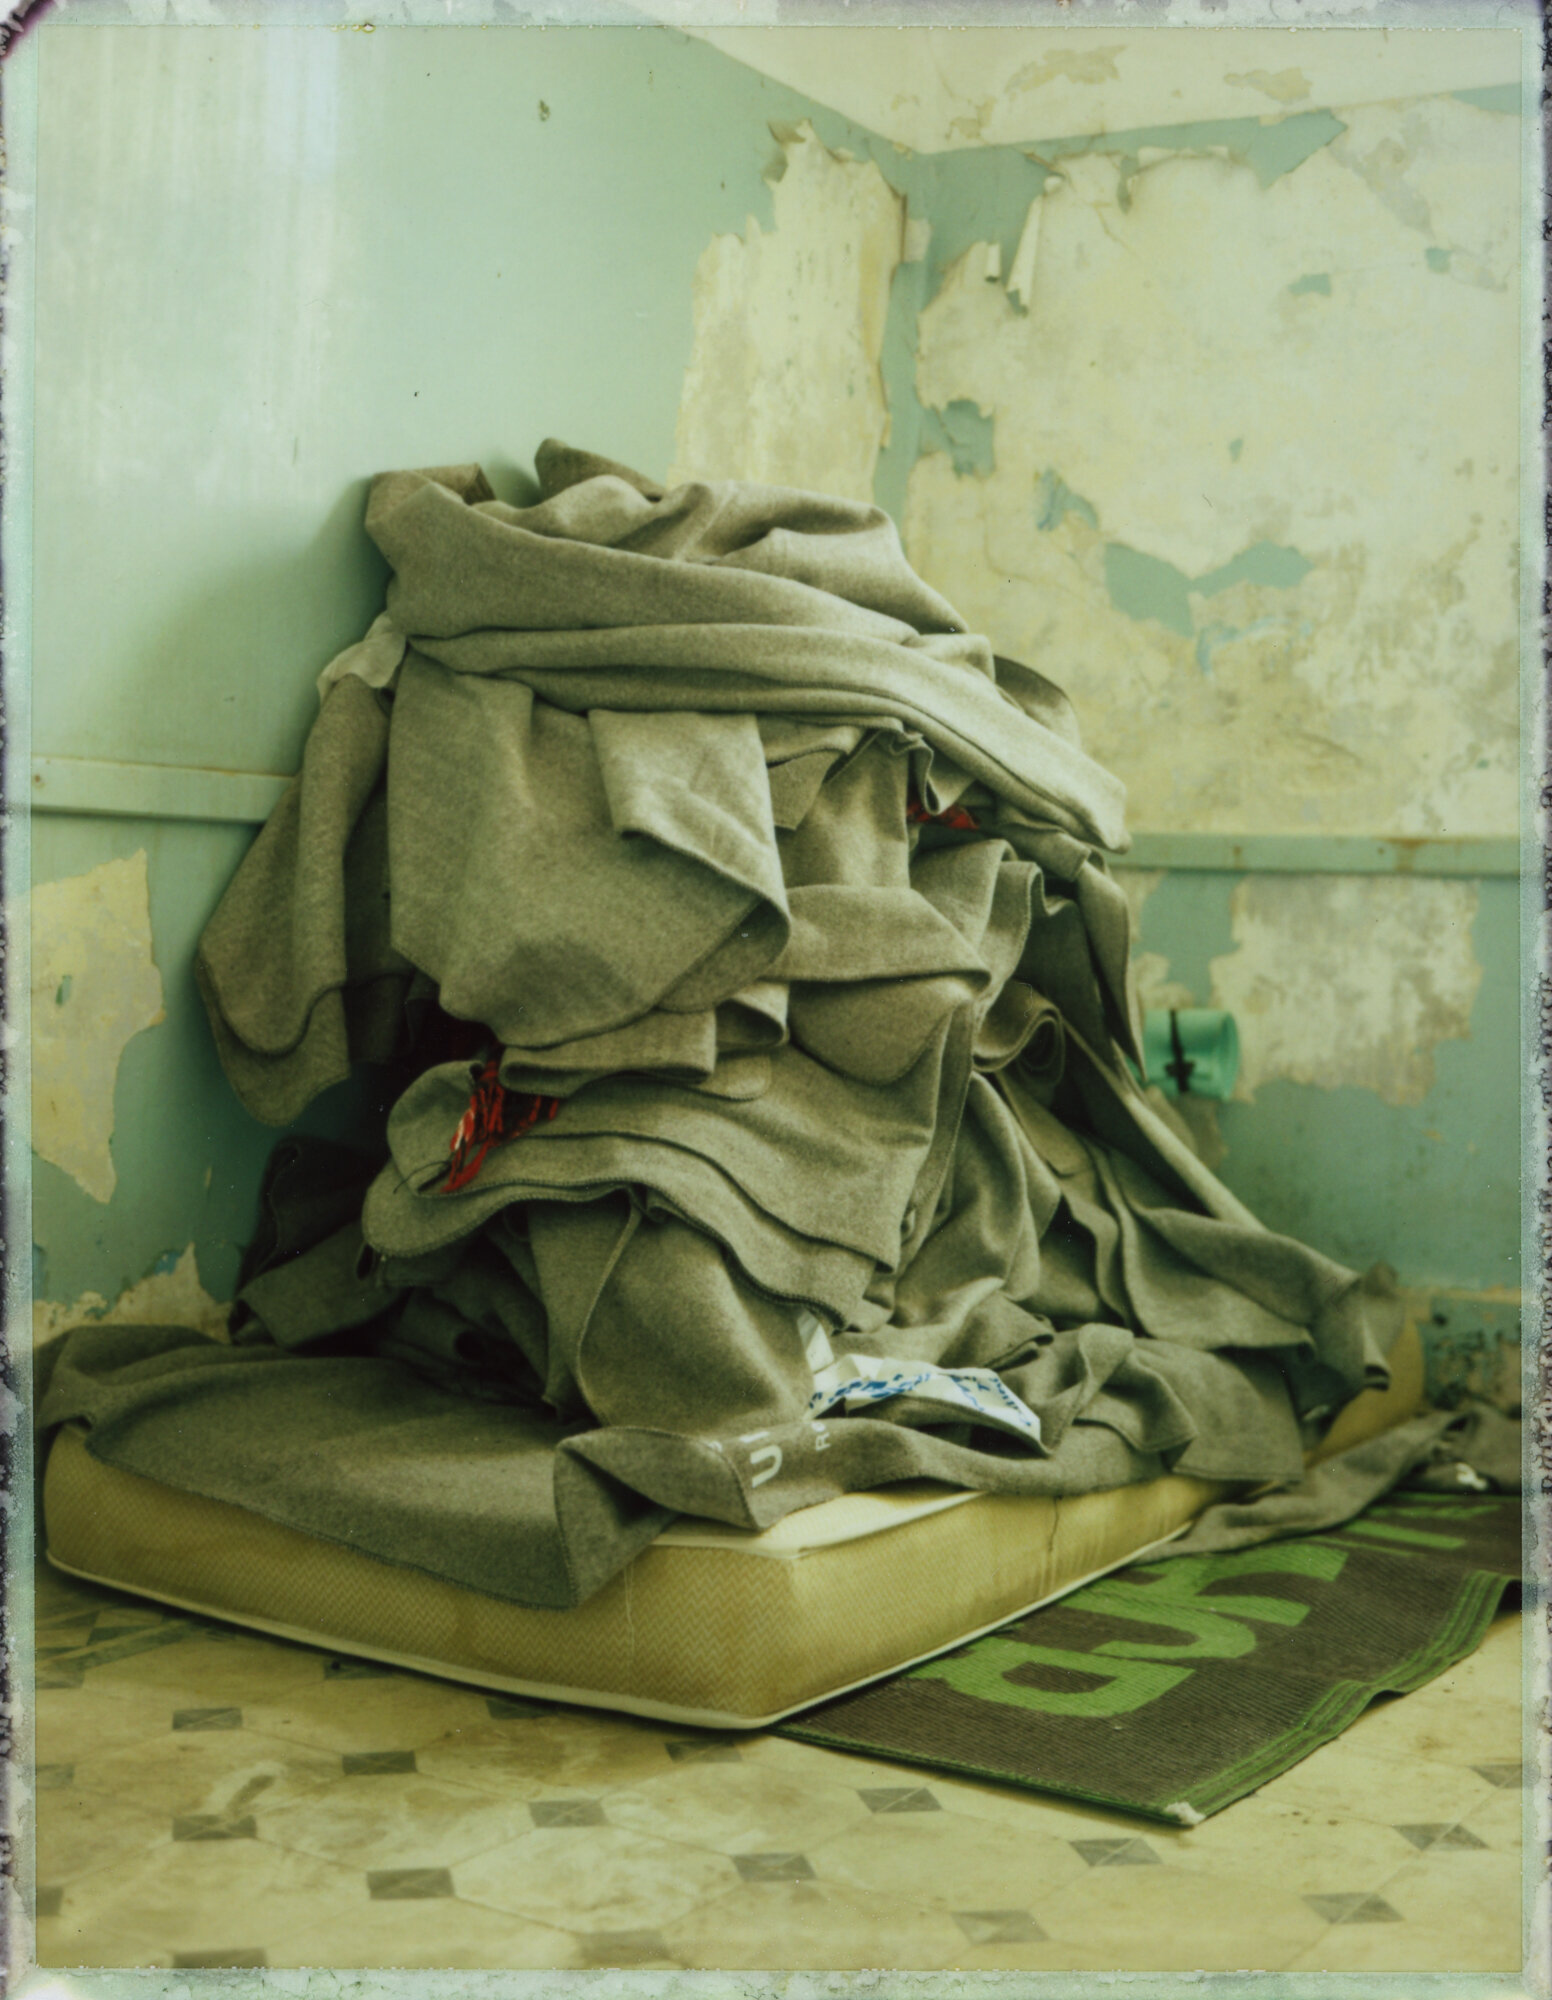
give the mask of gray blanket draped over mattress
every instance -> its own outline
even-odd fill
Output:
[[[42,1418],[87,1422],[92,1451],[118,1465],[504,1597],[564,1607],[598,1589],[678,1512],[759,1528],[836,1493],[921,1477],[1010,1493],[1078,1493],[1180,1471],[1231,1481],[1294,1481],[1325,1416],[1385,1372],[1401,1309],[1384,1271],[1362,1277],[1261,1226],[1202,1165],[1160,1102],[1139,1089],[1126,903],[1103,857],[1124,848],[1121,786],[1084,754],[1066,698],[1037,672],[997,657],[908,566],[879,509],[776,488],[693,484],[668,493],[623,468],[551,443],[539,453],[540,503],[505,506],[473,467],[381,477],[365,525],[394,572],[374,640],[331,678],[298,775],[240,868],[202,940],[197,969],[226,1073],[255,1116],[282,1125],[362,1059],[401,1066],[376,1177],[300,1140],[277,1153],[233,1345],[166,1328],[83,1328],[58,1356]],[[850,1355],[994,1375],[1039,1422],[1035,1438],[916,1393],[810,1414],[816,1372]],[[468,1137],[483,1092],[485,1153]]]

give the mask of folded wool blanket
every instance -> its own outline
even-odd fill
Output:
[[[563,1606],[595,1590],[676,1512],[758,1527],[837,1493],[918,1477],[1013,1493],[1076,1493],[1181,1471],[1229,1481],[1297,1481],[1303,1450],[1342,1401],[1383,1380],[1401,1309],[1386,1273],[1361,1277],[1257,1223],[1141,1091],[1125,900],[1104,859],[1124,846],[1121,786],[1083,753],[1067,700],[1036,671],[997,657],[911,569],[880,510],[775,488],[692,485],[667,493],[624,467],[548,444],[534,507],[501,504],[474,467],[384,476],[371,489],[366,528],[393,568],[384,617],[321,677],[322,704],[299,774],[239,870],[201,942],[197,971],[226,1073],[254,1115],[283,1124],[360,1059],[392,1066],[386,1158],[345,1160],[287,1140],[265,1182],[261,1234],[245,1266],[233,1347],[160,1328],[77,1333],[55,1367],[44,1420],[85,1420],[92,1450],[120,1465],[517,1600]]]

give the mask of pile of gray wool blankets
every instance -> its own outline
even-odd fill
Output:
[[[1121,1487],[1174,1469],[1217,1480],[1298,1482],[1306,1449],[1341,1402],[1383,1381],[1401,1307],[1386,1271],[1360,1276],[1261,1226],[1203,1165],[1162,1099],[1139,1086],[1126,901],[1103,856],[1125,849],[1122,786],[1084,753],[1064,694],[1033,669],[998,657],[906,563],[892,522],[876,507],[743,483],[662,488],[617,464],[552,443],[539,452],[537,504],[504,505],[473,466],[381,476],[365,524],[392,571],[383,616],[327,670],[301,768],[203,934],[197,971],[227,1075],[256,1117],[283,1126],[360,1061],[390,1066],[394,1095],[377,1157],[293,1138],[273,1158],[230,1345],[177,1329],[99,1328],[75,1336],[53,1379],[53,1414],[89,1420],[94,1451],[129,1468],[518,1601],[563,1607],[594,1592],[678,1513],[757,1528],[839,1493],[917,1477],[1022,1495]]]

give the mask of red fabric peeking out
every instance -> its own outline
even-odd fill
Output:
[[[962,805],[953,805],[936,814],[931,813],[913,793],[907,804],[906,816],[909,823],[921,825],[926,824],[937,824],[956,830],[979,830],[977,821]]]
[[[441,1191],[454,1192],[474,1181],[490,1148],[499,1141],[519,1136],[542,1120],[554,1119],[560,1107],[560,1099],[507,1091],[499,1080],[500,1052],[486,1060],[476,1081],[471,1100],[458,1125],[450,1147],[452,1163]]]

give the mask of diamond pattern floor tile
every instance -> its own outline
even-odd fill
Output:
[[[1399,1914],[1377,1894],[1307,1895],[1304,1900],[1326,1921],[1333,1924],[1383,1922],[1400,1922]]]
[[[587,1933],[580,1939],[583,1961],[588,1967],[609,1968],[649,1967],[676,1964],[660,1934],[650,1930],[624,1930]]]
[[[731,1857],[738,1872],[746,1882],[759,1882],[812,1880],[814,1871],[806,1856],[800,1853],[769,1852],[740,1854]]]
[[[1045,1934],[1026,1910],[953,1911],[954,1920],[972,1945],[1044,1942]]]
[[[1146,1865],[1159,1865],[1160,1855],[1142,1838],[1126,1839],[1076,1840],[1070,1843],[1090,1867]]]
[[[1396,1828],[1415,1848],[1423,1851],[1433,1848],[1482,1848],[1487,1844],[1467,1828],[1459,1824],[1432,1823],[1421,1825],[1401,1825]]]
[[[535,1826],[540,1828],[592,1826],[605,1824],[605,1816],[601,1802],[593,1798],[574,1798],[536,1801],[530,1802],[529,1811]]]
[[[1525,1782],[1525,1767],[1522,1760],[1504,1762],[1477,1764],[1472,1767],[1476,1773],[1496,1788],[1521,1788]]]
[[[412,1774],[417,1770],[416,1753],[411,1750],[385,1750],[343,1754],[341,1761],[344,1776]]]
[[[1437,1971],[1503,1970],[1517,1964],[1522,1773],[1518,1755],[1518,1651],[1513,1619],[1498,1621],[1481,1653],[1195,1829],[1167,1829],[1040,1794],[768,1737],[693,1730],[477,1691],[233,1631],[51,1576],[39,1593],[45,1658],[37,1707],[38,1935],[42,1963],[195,1969],[316,1966],[843,1969]]]
[[[668,1756],[677,1762],[742,1762],[742,1752],[735,1741],[713,1740],[668,1741],[663,1746]]]
[[[448,1897],[453,1894],[452,1876],[446,1868],[398,1868],[368,1871],[366,1877],[369,1894],[376,1900],[404,1900]]]
[[[900,1812],[936,1812],[942,1810],[939,1801],[926,1786],[862,1788],[859,1795],[872,1813]]]

